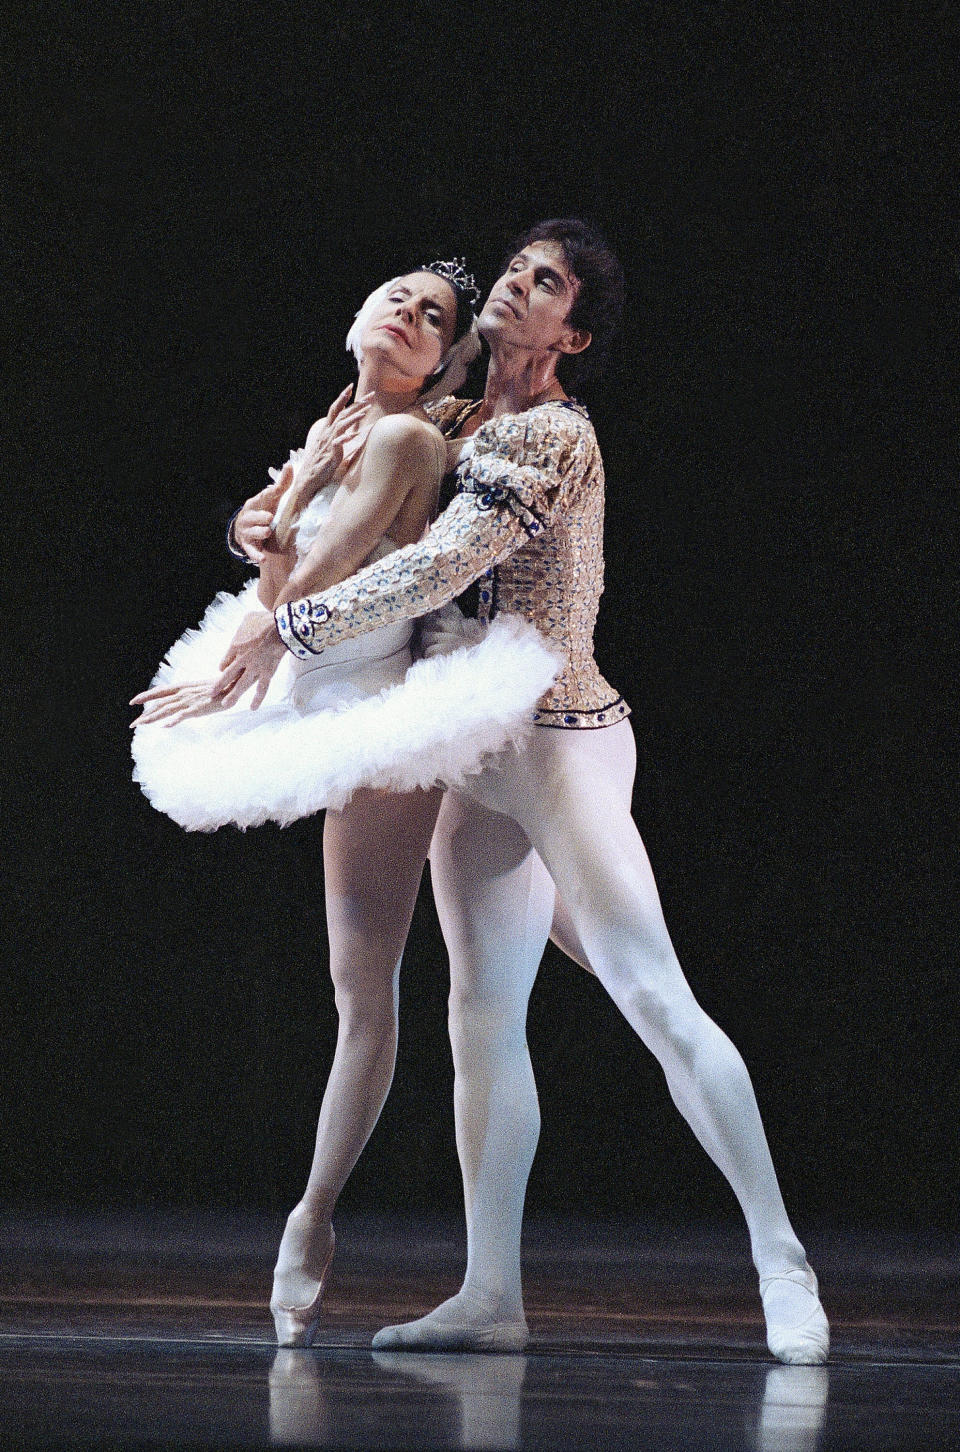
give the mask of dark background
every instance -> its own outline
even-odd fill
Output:
[[[798,5],[584,5],[516,8],[502,21],[481,7],[196,6],[193,11],[25,7],[6,88],[14,129],[13,286],[4,321],[18,325],[7,388],[8,702],[8,1015],[1,1192],[10,1204],[290,1205],[301,1191],[336,1024],[325,966],[319,818],[282,830],[188,836],[151,810],[129,779],[126,701],[215,592],[244,578],[221,549],[222,525],[350,376],[342,341],[355,308],[375,282],[427,257],[464,251],[487,286],[512,233],[544,215],[581,214],[601,225],[625,262],[630,294],[622,348],[592,406],[608,470],[608,581],[598,634],[600,664],[632,703],[642,761],[635,806],[681,959],[699,996],[745,1053],[796,1222],[953,1224],[956,1190],[956,932],[949,722],[954,399],[937,340],[956,310],[948,128],[939,93],[957,53],[947,6],[903,6],[853,21]],[[550,951],[531,1003],[530,1033],[545,1121],[527,1205],[535,1212],[712,1217],[736,1207],[672,1107],[658,1070],[595,984]],[[343,1203],[377,1210],[458,1206],[442,945],[426,888],[409,943],[402,988],[402,1050],[394,1092]]]

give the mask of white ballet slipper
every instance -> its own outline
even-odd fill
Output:
[[[817,1278],[812,1270],[808,1268],[791,1270],[760,1278],[760,1290],[767,1326],[767,1344],[772,1354],[782,1363],[795,1365],[818,1365],[826,1361],[829,1350],[829,1325],[819,1298]]]
[[[521,1352],[529,1341],[529,1329],[522,1315],[516,1319],[501,1319],[480,1307],[467,1307],[457,1296],[426,1315],[412,1322],[385,1327],[374,1336],[372,1346],[378,1351],[398,1351]]]

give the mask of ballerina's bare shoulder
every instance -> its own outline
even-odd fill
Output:
[[[375,447],[396,452],[402,455],[407,462],[419,457],[431,462],[442,452],[445,456],[446,446],[442,434],[428,419],[409,412],[383,416],[371,428],[367,441],[367,448]]]
[[[361,468],[355,485],[348,477],[342,481],[348,489],[359,486],[364,492],[371,488],[379,496],[401,501],[387,528],[390,536],[397,545],[411,543],[419,539],[436,511],[440,482],[446,467],[446,445],[442,435],[428,420],[409,413],[398,413],[380,418],[372,427],[365,443]]]

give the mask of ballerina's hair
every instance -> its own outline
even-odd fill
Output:
[[[418,403],[432,402],[462,386],[470,365],[480,352],[480,340],[476,318],[464,293],[448,276],[443,278],[451,285],[457,304],[457,312],[454,342],[443,358],[418,399]],[[402,275],[391,279],[374,290],[362,304],[346,337],[346,348],[353,353],[359,366],[363,360],[361,339],[374,312],[401,279]],[[416,268],[411,271],[434,271],[434,266]]]

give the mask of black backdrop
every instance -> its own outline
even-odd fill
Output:
[[[9,782],[8,1017],[2,1191],[10,1203],[289,1205],[300,1191],[336,1025],[324,961],[319,819],[280,830],[188,836],[151,811],[129,780],[126,700],[217,590],[243,578],[221,549],[222,524],[350,376],[341,339],[369,286],[425,256],[464,251],[488,284],[511,234],[540,216],[581,213],[599,223],[623,257],[630,287],[623,347],[592,407],[608,467],[608,581],[597,640],[601,665],[632,703],[642,761],[635,806],[679,951],[697,993],[745,1052],[797,1221],[935,1223],[953,1214],[955,1190],[955,926],[948,779],[950,392],[935,340],[954,288],[945,127],[936,91],[950,43],[936,4],[848,21],[801,6],[564,4],[518,8],[501,23],[480,7],[196,6],[191,16],[26,6],[9,84],[15,139],[12,320],[19,326],[8,383]],[[542,1213],[721,1215],[733,1202],[670,1105],[660,1074],[593,982],[550,950],[533,997],[529,1027],[545,1120],[528,1206]],[[452,1135],[443,948],[425,887],[404,965],[401,1058],[394,1092],[345,1202],[373,1209],[455,1207],[460,1195]]]

